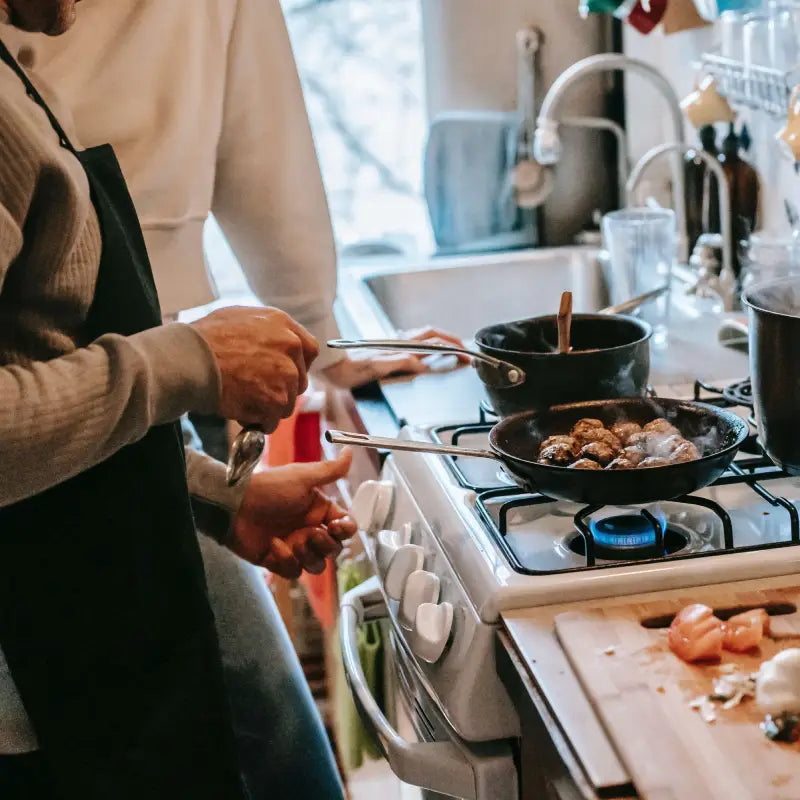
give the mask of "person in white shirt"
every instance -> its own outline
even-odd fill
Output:
[[[114,145],[142,224],[165,319],[214,300],[217,294],[203,255],[203,227],[212,211],[258,299],[289,312],[323,344],[314,370],[335,385],[348,388],[397,372],[423,372],[421,359],[403,354],[352,359],[343,352],[324,349],[324,341],[340,335],[332,312],[336,293],[336,253],[328,209],[300,85],[279,0],[82,0],[74,28],[58,39],[24,35],[13,41],[20,60],[48,80],[71,109],[81,141],[88,146],[107,141]],[[265,797],[338,797],[340,792],[332,757],[297,660],[261,576],[204,536],[199,537],[220,640],[243,766],[253,800]],[[227,491],[220,481],[219,463],[193,458],[189,470],[221,504],[235,511],[250,488]],[[287,571],[321,567],[307,548],[293,561],[291,551],[280,565]],[[297,478],[310,482],[320,465],[290,466]],[[201,530],[215,524],[197,509]],[[450,338],[434,330],[425,330],[421,338]],[[253,480],[271,481],[269,470]],[[273,478],[283,486],[280,471]]]

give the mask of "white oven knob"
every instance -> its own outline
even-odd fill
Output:
[[[358,488],[352,500],[351,509],[354,518],[358,525],[359,529],[369,534],[373,534],[385,526],[391,512],[394,495],[394,485],[388,481],[374,481],[370,480],[362,483]]]
[[[406,523],[398,530],[382,529],[377,536],[377,557],[379,568],[382,572],[387,568],[392,558],[399,548],[403,546],[411,543],[412,535],[412,524]]]
[[[415,654],[428,663],[435,663],[441,656],[450,636],[453,624],[453,606],[448,602],[442,602],[441,604],[425,603],[419,606],[416,612],[415,624],[416,634],[413,638],[412,647]]]
[[[396,551],[389,564],[384,577],[384,588],[390,598],[399,601],[402,597],[406,582],[411,573],[422,569],[424,562],[424,552],[422,546],[407,544],[402,546]]]
[[[401,622],[410,627],[414,627],[417,610],[422,604],[433,604],[437,602],[439,597],[440,583],[438,576],[431,572],[419,570],[410,574],[406,582],[402,597],[400,608],[400,614]]]

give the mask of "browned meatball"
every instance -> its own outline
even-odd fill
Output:
[[[658,457],[648,457],[641,461],[638,465],[638,469],[646,468],[650,468],[667,466],[670,462],[666,459]]]
[[[621,448],[621,444],[618,438],[608,430],[604,428],[591,428],[575,436],[576,440],[583,446],[592,443],[603,443],[609,446],[613,450],[616,455]]]
[[[654,438],[650,449],[653,454],[658,457],[667,458],[676,450],[683,445],[689,443],[679,434],[670,434],[672,435],[663,436],[659,438]]]
[[[583,458],[570,465],[569,469],[592,470],[601,470],[602,468],[600,464],[593,460],[587,458]]]
[[[683,463],[699,459],[700,458],[700,454],[696,446],[692,443],[688,441],[685,441],[672,452],[669,459],[671,463]]]
[[[630,470],[636,468],[637,464],[627,458],[620,456],[611,461],[606,468],[608,470]]]
[[[571,436],[565,435],[553,435],[546,438],[540,447],[540,453],[549,446],[556,444],[564,444],[569,446],[572,451],[574,456],[577,456],[580,446],[576,439]]]
[[[565,466],[571,463],[574,458],[572,449],[568,444],[562,443],[551,445],[543,449],[539,455],[539,463],[551,465]]]
[[[636,433],[640,433],[642,429],[638,423],[632,422],[619,422],[610,426],[610,430],[620,441],[625,446],[628,442],[629,437]]]
[[[644,432],[651,432],[671,435],[680,433],[669,421],[663,418],[658,418],[646,424],[642,427]]]
[[[586,444],[580,451],[580,456],[585,459],[588,458],[593,460],[604,466],[614,459],[616,451],[605,442],[596,441]]]
[[[586,431],[594,428],[598,428],[602,429],[604,427],[602,421],[594,418],[583,418],[576,422],[569,434],[576,437],[580,434]]]
[[[639,464],[646,457],[646,453],[638,447],[634,446],[628,446],[621,451],[620,458],[623,458],[631,463],[635,466]]]

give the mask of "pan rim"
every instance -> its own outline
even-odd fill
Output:
[[[717,459],[739,449],[749,434],[749,425],[737,415],[727,410],[702,402],[672,398],[652,398],[654,402],[660,403],[665,401],[669,404],[680,405],[688,405],[702,409],[717,418],[725,419],[736,432],[736,441],[714,452],[691,461],[646,468],[648,472],[656,470],[678,470],[690,464],[695,465]],[[511,415],[498,422],[490,431],[489,442],[491,449],[504,460],[520,462],[544,470],[575,472],[568,466],[542,464],[537,461],[522,458],[510,454],[496,443],[497,429],[516,420],[534,418],[548,412],[585,407],[594,407],[619,404],[628,401],[640,401],[647,398],[631,397],[606,400],[582,401],[554,406],[542,411],[525,411]],[[581,470],[582,475],[601,475],[605,476],[616,475],[629,476],[638,470]]]
[[[585,355],[600,353],[610,353],[644,343],[650,340],[653,334],[653,327],[648,323],[631,315],[591,313],[572,314],[572,321],[590,319],[595,320],[625,322],[637,326],[642,334],[639,338],[611,347],[580,350],[568,353],[548,352],[502,348],[487,344],[481,341],[481,337],[491,330],[501,326],[511,326],[523,323],[550,321],[555,321],[557,315],[551,314],[497,323],[483,327],[474,334],[474,341],[481,350],[499,354],[504,353],[518,356],[537,357],[550,357],[554,356],[575,358]]]

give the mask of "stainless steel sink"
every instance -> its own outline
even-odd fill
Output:
[[[572,290],[575,312],[594,311],[607,305],[608,294],[603,272],[593,247],[571,247],[521,251],[484,256],[440,259],[422,269],[396,269],[361,275],[358,281],[373,309],[383,315],[389,329],[402,330],[433,324],[469,340],[480,327],[497,322],[557,312],[561,292]]]

